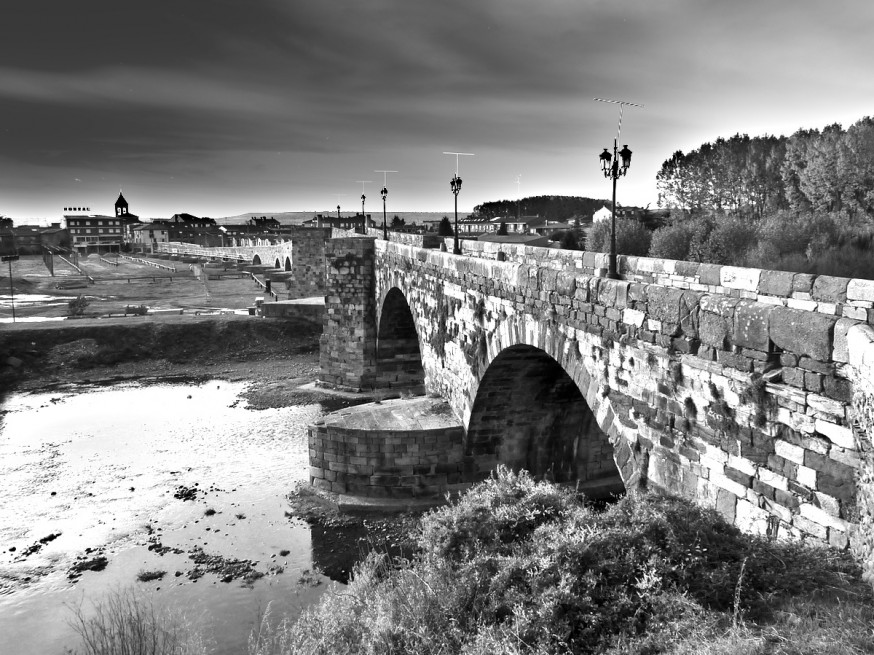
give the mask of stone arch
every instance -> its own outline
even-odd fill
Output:
[[[258,254],[255,254],[252,261],[252,265],[261,265],[262,263],[260,256]]]
[[[631,487],[636,481],[634,461],[627,443],[612,425],[613,413],[599,406],[598,395],[579,388],[579,371],[569,371],[547,351],[523,342],[502,349],[487,365],[476,389],[465,439],[465,455],[483,478],[500,463],[514,470],[526,469],[537,477],[547,477],[557,482],[574,484],[592,498],[605,497]]]
[[[284,264],[284,271],[288,272],[291,271],[291,260],[289,256],[286,256]]]
[[[283,264],[278,256],[275,260],[274,264],[274,268],[282,270],[281,269],[283,268]]]
[[[423,387],[425,377],[418,334],[413,314],[405,295],[397,287],[393,287],[386,293],[381,305],[377,333],[377,380],[376,387],[391,387],[416,388]]]

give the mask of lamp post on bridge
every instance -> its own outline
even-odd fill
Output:
[[[458,156],[474,156],[474,153],[448,152],[443,151],[443,154],[456,155],[456,170],[454,175],[450,182],[450,187],[454,197],[455,216],[454,221],[454,239],[453,254],[460,255],[461,251],[459,239],[458,224],[457,198],[462,186],[462,180],[458,175]]]
[[[381,190],[381,194],[383,202],[383,236],[384,240],[388,241],[387,226],[386,205],[386,201],[388,193],[387,184],[387,173],[396,173],[399,171],[389,170],[377,170],[373,172],[382,172],[384,175],[384,184]]]
[[[608,273],[608,279],[618,279],[616,241],[616,184],[619,177],[626,175],[627,171],[630,166],[632,151],[625,144],[622,150],[617,151],[619,138],[621,131],[623,109],[625,105],[643,108],[643,105],[623,101],[598,98],[593,99],[597,101],[611,103],[620,105],[620,109],[617,136],[614,140],[613,152],[612,156],[606,147],[599,156],[602,171],[605,177],[612,180],[612,195],[611,234]]]

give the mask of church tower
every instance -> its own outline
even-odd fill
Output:
[[[115,213],[116,217],[120,217],[127,216],[129,212],[128,209],[128,203],[125,199],[120,191],[118,198],[115,203]]]

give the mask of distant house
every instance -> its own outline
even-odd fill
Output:
[[[616,219],[632,219],[639,220],[645,211],[638,207],[622,207],[617,204],[616,213]],[[593,215],[593,224],[604,220],[610,220],[612,215],[611,209],[603,205],[602,208],[596,211]]]
[[[594,212],[593,217],[593,223],[596,224],[601,221],[610,220],[612,216],[612,210],[606,206],[602,206],[602,208]]]
[[[352,216],[334,216],[330,214],[317,214],[314,218],[302,223],[303,227],[326,227],[349,230],[354,230],[357,232],[364,233],[365,228],[377,227],[369,214],[365,215],[357,213]]]
[[[166,223],[158,222],[152,222],[150,223],[142,223],[131,227],[130,231],[131,235],[130,240],[135,249],[153,251],[156,244],[169,242],[169,229]]]

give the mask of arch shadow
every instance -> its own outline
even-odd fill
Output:
[[[275,259],[274,266],[272,266],[276,269],[282,270],[283,266],[283,265],[281,261],[278,257]]]
[[[288,272],[291,271],[291,262],[290,257],[286,256],[284,266],[284,271]]]
[[[260,256],[258,254],[255,254],[252,261],[252,265],[261,265],[262,263]]]
[[[424,390],[425,375],[416,325],[409,303],[403,293],[396,287],[392,287],[386,294],[383,300],[379,318],[377,336],[376,387],[385,388],[410,388]]]
[[[535,476],[561,483],[574,484],[590,498],[603,498],[625,491],[626,485],[618,465],[615,448],[577,384],[560,363],[544,350],[527,344],[516,344],[503,349],[490,363],[479,381],[472,407],[465,440],[465,455],[473,463],[479,477],[484,478],[500,463],[514,470],[525,469]]]

